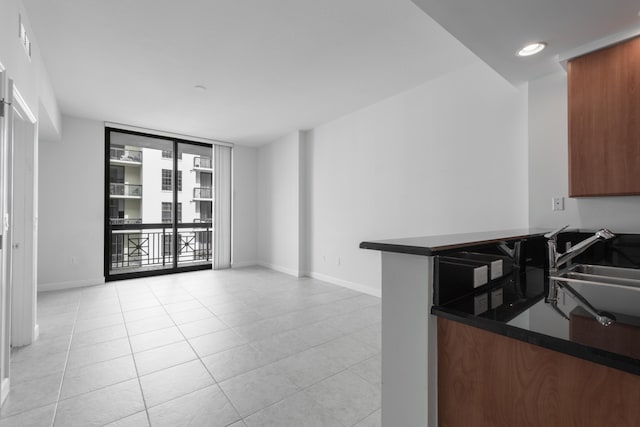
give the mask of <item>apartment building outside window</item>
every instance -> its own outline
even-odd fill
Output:
[[[105,279],[109,280],[199,269],[212,268],[213,248],[212,206],[213,202],[213,150],[212,145],[131,131],[107,128],[105,154]]]

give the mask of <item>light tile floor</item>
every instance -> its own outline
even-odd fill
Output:
[[[245,268],[223,271],[205,271],[125,281],[76,290],[42,293],[37,303],[41,338],[33,345],[13,350],[11,362],[11,393],[0,411],[0,426],[228,426],[237,427],[380,426],[381,348],[381,320],[380,299],[309,278],[295,278],[263,268]]]

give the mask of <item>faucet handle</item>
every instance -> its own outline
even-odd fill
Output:
[[[559,233],[563,231],[569,227],[569,224],[566,225],[544,235],[545,238],[550,239],[555,239]]]

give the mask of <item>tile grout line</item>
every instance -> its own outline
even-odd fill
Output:
[[[317,381],[309,386],[304,387],[300,387],[296,384],[292,382],[298,390],[294,393],[285,396],[281,399],[266,406],[248,414],[244,418],[241,414],[241,420],[244,421],[249,417],[265,409],[278,404],[283,401],[298,393],[304,392],[307,389],[327,379],[335,376],[350,370],[354,366],[365,361],[377,356],[372,356],[359,362],[354,363],[335,373]],[[270,365],[307,350],[318,347],[328,342],[345,337],[351,335],[356,332],[367,328],[376,323],[377,322],[372,322],[366,326],[355,331],[351,333],[344,333],[344,331],[340,330],[341,334],[340,336],[322,343],[317,344],[310,347],[300,352],[296,352],[265,364],[254,368],[247,371],[226,379],[223,381],[226,381],[236,377],[258,369],[263,368]],[[329,305],[334,302],[348,300],[346,299],[356,298],[359,296],[350,296],[352,297],[341,298],[337,300],[327,303],[320,304],[312,307],[319,307],[323,305]],[[291,313],[296,312],[301,312],[306,309],[302,309],[300,310],[294,310],[293,312],[285,313],[264,318],[258,321],[270,319]],[[361,306],[340,315],[344,315],[352,313],[356,311],[364,309],[370,306]],[[309,326],[317,324],[322,322],[333,316],[328,316],[327,319],[323,319],[319,321],[304,325],[302,326]],[[355,373],[351,373],[359,378],[360,378],[368,384],[375,386],[365,379]],[[223,387],[219,387],[220,389],[231,404],[235,408],[235,407],[222,388]],[[252,345],[252,342],[248,341],[246,344],[256,351],[260,351]],[[227,325],[231,329],[239,335],[240,335],[235,329],[227,324],[222,319],[218,319]],[[313,401],[315,403],[321,407],[326,408],[321,403],[310,397]],[[293,331],[301,328],[294,328],[292,329],[288,329],[282,332],[283,333]],[[202,304],[196,296],[187,291],[192,297]],[[217,354],[240,346],[237,346],[232,348],[215,353],[211,354]],[[208,369],[203,361],[202,363],[213,378],[213,375]],[[209,308],[205,306],[206,309],[210,311],[213,315],[217,317]],[[363,345],[369,346],[366,344],[361,342],[355,338],[354,339]],[[368,414],[361,420],[357,420],[359,422],[372,414]],[[380,408],[376,408],[372,413],[378,410]],[[200,358],[199,354],[196,351],[196,355]],[[214,379],[218,385],[219,384],[215,378]],[[345,425],[344,427],[350,427]],[[168,313],[170,317],[172,316]],[[326,355],[326,353],[325,356],[330,357]],[[374,304],[370,305],[373,306]]]
[[[354,366],[364,361],[363,360],[354,364],[350,365],[335,373],[319,380],[312,384],[306,387],[301,387],[296,384],[292,382],[292,383],[297,389],[295,393],[289,394],[285,396],[281,399],[255,411],[250,413],[245,416],[240,415],[239,411],[236,410],[241,417],[242,422],[248,418],[253,415],[265,409],[278,404],[296,394],[303,392],[307,389],[314,385],[327,379],[342,373],[350,370]],[[278,362],[294,355],[322,345],[323,343],[319,343],[299,352],[284,356],[263,365],[258,366],[245,372],[238,374],[224,380],[225,381],[229,380],[238,376],[243,375],[252,371],[263,368],[267,366]],[[342,338],[349,335],[340,330],[339,330],[342,334],[338,337],[334,338],[337,339]],[[231,404],[235,408],[235,407],[222,388],[219,386],[220,389]],[[302,326],[309,326],[317,324],[322,322],[327,319],[324,319],[317,322],[311,323]],[[246,344],[256,351],[260,351],[254,347],[249,340]],[[312,401],[321,407],[325,408],[323,405],[311,397]],[[289,332],[301,328],[294,328],[283,331],[283,333]],[[264,320],[281,316],[282,314],[261,319]],[[240,346],[237,346],[232,348],[215,353],[212,353],[212,355],[229,350]],[[203,361],[202,363],[213,378],[213,375],[208,369]],[[240,335],[235,329],[227,324],[228,327]],[[350,311],[349,313],[356,311],[356,310],[365,308],[367,307],[360,307],[355,310]],[[187,291],[191,295],[199,302],[200,302],[198,298]],[[369,384],[365,379],[354,373],[357,376]],[[336,300],[337,301],[349,299],[352,297],[347,297],[347,298]],[[330,303],[325,304],[320,304],[317,306],[329,305]],[[299,310],[295,310],[292,312],[304,311],[304,309]],[[357,330],[364,329],[372,325],[368,325],[363,328]],[[214,381],[219,385],[217,381],[214,376]],[[196,351],[196,355],[200,358],[199,354]],[[334,339],[326,341],[327,343]],[[218,319],[225,323],[222,319]],[[209,311],[209,308],[205,306]],[[345,425],[344,427],[350,427]],[[369,358],[364,360],[366,360],[371,359]],[[213,313],[215,317],[215,313],[211,312]],[[360,344],[367,345],[362,343]],[[376,356],[372,356],[372,358]],[[371,323],[374,324],[375,322]],[[360,342],[359,340],[356,341]],[[370,414],[366,415],[369,416]]]
[[[127,323],[124,317],[124,313],[122,310],[122,302],[120,296],[118,285],[114,285],[115,291],[118,298],[118,301],[121,312],[123,318],[125,330],[127,333],[127,340],[131,352],[131,356],[136,374],[136,379],[137,379],[144,407],[144,409],[148,424],[151,426],[151,422],[149,414],[148,409],[147,403],[144,394],[136,361],[127,326]],[[136,413],[133,413],[119,419],[123,419]],[[119,421],[115,420],[111,422]]]
[[[361,419],[360,419],[351,426],[351,427],[355,427],[360,423],[370,416],[374,414],[376,412],[380,410],[381,410],[381,406],[375,409],[375,410],[371,412]]]
[[[189,340],[184,334],[169,312],[167,311],[165,306],[161,302],[161,305],[182,336],[193,352],[198,360],[207,372],[217,387],[227,400],[236,413],[240,418],[229,425],[243,419],[239,412],[231,400],[220,386],[218,382],[213,375],[209,370],[199,354],[192,345]],[[170,401],[204,389],[210,386],[206,386],[200,389],[195,390],[184,395],[176,397],[174,399],[168,400]],[[198,303],[202,305],[198,298],[193,297]],[[157,300],[157,297],[153,289],[151,290]],[[190,296],[192,294],[185,290]],[[209,309],[205,307],[207,310]]]
[[[265,409],[275,405],[298,393],[303,392],[317,384],[328,379],[348,371],[372,386],[377,387],[375,384],[371,384],[370,382],[359,375],[350,371],[351,368],[358,364],[377,356],[372,356],[359,362],[347,366],[342,369],[315,382],[305,387],[301,387],[292,382],[298,389],[295,393],[288,395],[277,401],[255,411],[242,418],[243,420]],[[291,357],[302,352],[296,352],[274,361],[249,370],[245,372],[236,375],[225,380],[226,381],[239,376],[281,361],[289,357]],[[316,404],[323,408],[326,407],[312,397],[309,396]],[[318,347],[322,345],[321,343],[302,351],[303,352]],[[321,353],[327,357],[331,357],[322,352]],[[348,335],[344,335],[341,337],[335,339],[338,339]],[[363,421],[361,419],[357,422]],[[348,425],[343,427],[349,427]]]
[[[202,359],[206,356],[201,356],[193,347],[181,328],[183,325],[204,320],[209,318],[198,319],[188,322],[183,322],[179,325],[172,315],[188,311],[188,309],[171,314],[167,309],[166,305],[177,304],[181,302],[169,302],[165,305],[158,297],[160,289],[154,289],[152,284],[150,285],[145,285],[145,288],[151,292],[162,308],[165,314],[168,315],[173,324],[178,330],[193,352],[196,357],[194,360],[199,360],[204,367],[219,389],[236,412],[236,415],[240,416],[240,419],[231,423],[232,424],[241,420],[243,422],[250,416],[267,408],[277,404],[297,393],[303,392],[310,387],[320,382],[349,370],[354,366],[365,361],[372,359],[377,356],[371,356],[366,358],[361,361],[351,364],[339,371],[317,381],[303,388],[296,385],[297,390],[293,393],[284,397],[276,402],[259,409],[244,417],[237,410],[222,388],[220,387],[218,382],[211,371],[207,368]],[[377,322],[374,321],[361,328],[348,333],[338,329],[340,336],[324,341],[318,343],[310,346],[301,351],[294,352],[294,353],[285,355],[277,359],[253,368],[248,371],[240,373],[231,377],[226,379],[225,381],[246,373],[269,365],[303,352],[320,346],[328,342],[351,335],[358,331],[371,327],[371,326]],[[329,306],[332,304],[351,299],[356,298],[362,295],[352,295],[319,304],[313,304],[303,308],[294,309],[293,311],[288,310],[278,314],[273,314],[258,320],[240,325],[236,325],[236,327],[246,325],[253,323],[288,315],[295,313],[303,312],[310,308],[318,308],[324,306]],[[230,330],[237,333],[236,329],[220,318],[218,316],[210,307],[203,304],[193,288],[185,287],[182,284],[178,283],[173,286],[175,288],[179,288],[196,301],[208,312],[212,314],[212,317],[218,320]],[[283,333],[294,331],[307,326],[312,326],[323,322],[333,317],[351,314],[357,311],[365,309],[376,304],[369,304],[365,305],[360,305],[347,311],[341,313],[328,316],[310,323],[304,323],[279,332]],[[135,368],[145,407],[148,422],[150,423],[149,409],[145,400],[140,380],[140,374],[136,363],[128,328],[126,320],[125,319],[124,323],[128,341]],[[124,319],[124,312],[119,287],[115,287],[116,292],[120,308],[120,314]],[[194,393],[210,386],[206,386],[202,388],[171,399],[169,401]],[[65,361],[65,374],[68,364],[71,342],[70,342],[68,347],[67,358]],[[255,350],[256,350],[255,343],[250,340],[247,340],[246,345]],[[74,333],[78,319],[80,304],[76,309],[76,318],[74,324]],[[215,352],[210,355],[213,355],[239,347],[238,345],[230,348]],[[367,379],[354,372],[352,373],[368,383],[370,383]],[[165,344],[145,350],[145,351],[159,348],[173,343]],[[321,295],[326,293],[322,291],[322,293],[306,295],[304,297],[312,297],[316,295]],[[202,298],[209,299],[214,297],[217,295],[207,295]],[[359,342],[364,345],[369,345],[364,342],[354,337],[354,340]],[[210,334],[205,333],[191,338],[191,339]],[[170,301],[170,296],[163,297],[163,300]],[[244,304],[242,298],[236,298],[237,301]],[[378,408],[365,416],[364,419],[380,408]],[[192,361],[187,361],[173,366],[178,366],[184,363],[188,363]],[[269,335],[262,338],[263,339],[267,339],[273,335]],[[256,311],[251,309],[251,306],[247,306],[247,310]],[[141,310],[146,307],[142,307],[131,311]],[[323,407],[320,403],[313,399],[315,403]],[[58,400],[59,401],[61,390],[60,388]],[[327,354],[323,352],[324,356],[328,356]],[[57,409],[58,401],[56,403],[56,411]],[[223,294],[222,291],[218,296]],[[325,292],[329,294],[333,292]],[[210,333],[214,333],[218,331],[214,331]],[[257,342],[261,340],[253,340]],[[150,372],[144,375],[153,373]],[[161,288],[164,290],[165,286]],[[370,384],[374,386],[377,384]],[[55,412],[54,414],[54,421],[55,419]],[[164,329],[163,327],[158,330]]]
[[[59,387],[51,422],[50,427],[54,426],[57,415],[58,408],[60,401],[61,394],[64,383],[71,352],[71,348],[73,341],[76,325],[82,301],[82,293],[80,293],[80,297],[76,309],[76,313],[74,317],[74,321],[71,332],[71,336],[68,345],[62,376]]]

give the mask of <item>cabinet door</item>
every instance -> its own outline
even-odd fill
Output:
[[[640,37],[570,60],[568,66],[569,159],[569,193],[570,197],[628,195],[640,194]]]

